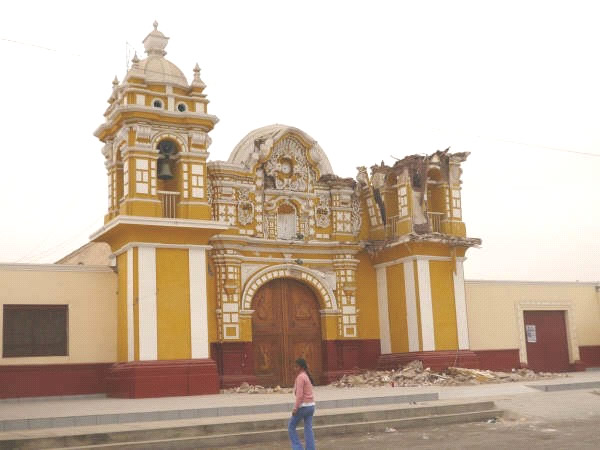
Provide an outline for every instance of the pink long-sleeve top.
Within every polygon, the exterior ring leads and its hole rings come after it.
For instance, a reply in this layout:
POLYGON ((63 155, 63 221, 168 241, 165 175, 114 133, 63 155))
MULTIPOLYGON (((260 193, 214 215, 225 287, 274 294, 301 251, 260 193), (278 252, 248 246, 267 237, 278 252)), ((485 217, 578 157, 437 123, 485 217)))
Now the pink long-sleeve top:
POLYGON ((313 387, 307 374, 303 371, 301 371, 296 378, 294 386, 295 398, 295 404, 294 409, 296 410, 302 406, 314 405, 313 387))

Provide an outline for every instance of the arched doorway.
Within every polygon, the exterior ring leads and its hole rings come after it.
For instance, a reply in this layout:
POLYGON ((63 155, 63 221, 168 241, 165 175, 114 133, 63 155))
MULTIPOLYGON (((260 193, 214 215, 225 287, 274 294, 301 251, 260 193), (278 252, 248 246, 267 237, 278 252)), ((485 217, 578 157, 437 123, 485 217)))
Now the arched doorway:
POLYGON ((314 379, 318 383, 322 370, 321 321, 318 301, 311 289, 301 282, 291 279, 277 279, 263 285, 254 296, 253 307, 255 311, 252 318, 255 374, 262 386, 292 386, 295 378, 294 364, 295 358, 302 357, 306 359, 314 379))

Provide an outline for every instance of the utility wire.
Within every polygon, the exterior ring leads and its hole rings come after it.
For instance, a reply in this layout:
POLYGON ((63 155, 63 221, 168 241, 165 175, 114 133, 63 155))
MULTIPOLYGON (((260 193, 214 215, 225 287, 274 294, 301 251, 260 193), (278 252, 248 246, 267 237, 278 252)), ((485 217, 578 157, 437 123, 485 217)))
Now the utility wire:
MULTIPOLYGON (((0 38, 0 40, 15 44, 34 47, 37 48, 57 53, 62 53, 67 54, 92 61, 92 58, 84 55, 42 46, 35 44, 20 41, 4 38, 0 38)), ((163 72, 159 71, 152 70, 144 67, 144 72, 159 74, 163 74, 163 72)), ((126 59, 128 59, 129 54, 128 46, 134 48, 133 46, 126 41, 126 59)), ((129 69, 129 61, 126 61, 126 73, 129 69)))
POLYGON ((25 256, 14 262, 19 263, 26 259, 25 263, 26 262, 36 262, 43 258, 44 258, 59 250, 80 240, 81 235, 88 232, 91 227, 100 221, 103 216, 97 216, 95 219, 84 227, 81 227, 76 233, 72 233, 68 238, 51 247, 42 250, 37 253, 31 254, 31 252, 25 256))
MULTIPOLYGON (((562 152, 585 156, 600 157, 600 154, 580 151, 556 147, 521 142, 500 138, 492 137, 488 137, 480 135, 470 135, 473 137, 518 145, 541 148, 562 152)), ((0 38, 1 40, 16 44, 35 47, 45 50, 60 53, 65 53, 82 58, 91 59, 79 54, 68 52, 64 52, 60 50, 39 45, 5 38, 0 38)), ((126 41, 126 59, 129 60, 129 47, 134 48, 130 43, 126 41)), ((156 71, 146 68, 145 67, 144 72, 162 74, 162 72, 156 71)), ((126 61, 127 68, 129 63, 126 61)))
POLYGON ((516 141, 500 138, 480 136, 479 134, 474 137, 478 138, 490 140, 524 146, 541 148, 546 149, 574 154, 586 156, 600 157, 600 154, 596 153, 586 152, 573 150, 557 147, 548 146, 539 144, 535 144, 527 143, 516 141))

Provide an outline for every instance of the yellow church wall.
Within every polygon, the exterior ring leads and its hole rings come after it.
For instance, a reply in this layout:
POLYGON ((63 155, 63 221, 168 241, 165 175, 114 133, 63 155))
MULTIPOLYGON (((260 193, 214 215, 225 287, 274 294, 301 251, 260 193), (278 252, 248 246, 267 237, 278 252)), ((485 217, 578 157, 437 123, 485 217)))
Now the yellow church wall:
POLYGON ((378 316, 378 302, 377 293, 376 274, 367 252, 361 252, 354 256, 359 262, 356 274, 356 282, 357 286, 356 297, 357 307, 360 311, 358 315, 358 337, 364 339, 380 339, 378 316))
MULTIPOLYGON (((146 199, 138 200, 131 198, 120 204, 119 212, 121 215, 153 217, 161 217, 162 214, 161 209, 161 205, 159 201, 152 202, 146 199)), ((150 196, 142 194, 147 198, 150 196)))
POLYGON ((435 350, 453 350, 458 349, 458 341, 456 315, 454 296, 453 271, 453 261, 430 261, 429 265, 431 284, 432 304, 435 335, 435 350))
POLYGON ((163 85, 159 85, 151 84, 146 87, 147 91, 148 90, 159 93, 165 93, 166 91, 166 87, 163 85))
POLYGON ((158 331, 157 340, 158 360, 182 359, 191 358, 191 336, 190 309, 189 258, 187 249, 177 249, 157 248, 156 253, 156 279, 157 301, 157 323, 158 331))
POLYGON ((388 308, 391 344, 391 349, 393 353, 409 352, 408 338, 406 301, 403 264, 397 264, 386 268, 388 299, 388 308))
POLYGON ((128 360, 128 335, 127 312, 127 273, 133 269, 127 266, 127 252, 117 256, 118 278, 118 292, 117 301, 118 305, 117 310, 117 360, 120 362, 124 362, 128 360))
POLYGON ((183 204, 180 202, 177 207, 178 217, 185 219, 202 220, 212 220, 212 215, 210 205, 206 204, 183 204))
POLYGON ((567 328, 573 345, 583 346, 590 345, 598 346, 600 342, 600 293, 595 290, 596 283, 497 281, 482 281, 474 280, 465 282, 470 344, 472 350, 507 349, 519 348, 519 337, 520 333, 519 316, 523 309, 562 309, 573 315, 571 327, 567 316, 567 328))
POLYGON ((252 342, 252 318, 245 316, 239 316, 240 332, 240 336, 239 340, 245 342, 252 342))
POLYGON ((454 235, 452 236, 466 237, 466 227, 464 223, 460 221, 449 221, 442 223, 442 231, 447 234, 454 235))
MULTIPOLYGON (((19 304, 24 305, 68 305, 68 356, 27 357, 0 357, 0 365, 55 364, 117 362, 117 295, 118 281, 116 273, 107 266, 58 265, 0 264, 0 329, 3 325, 3 305, 19 304)), ((2 353, 2 343, 0 338, 0 356, 2 353)))
POLYGON ((321 332, 323 340, 333 340, 338 339, 338 315, 321 315, 321 332))
MULTIPOLYGON (((379 252, 373 259, 373 264, 378 264, 416 255, 451 257, 451 251, 447 245, 435 242, 411 242, 398 245, 390 246, 379 252)), ((456 250, 456 256, 463 256, 466 249, 458 247, 456 250)))

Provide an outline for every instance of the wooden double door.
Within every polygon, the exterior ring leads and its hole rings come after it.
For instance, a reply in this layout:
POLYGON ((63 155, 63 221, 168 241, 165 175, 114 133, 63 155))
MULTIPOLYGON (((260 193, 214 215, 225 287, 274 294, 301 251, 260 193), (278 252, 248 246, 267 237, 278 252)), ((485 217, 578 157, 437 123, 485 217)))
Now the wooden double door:
POLYGON ((305 359, 316 383, 320 378, 322 367, 321 321, 318 301, 311 289, 302 283, 292 279, 277 279, 263 285, 256 293, 253 302, 253 338, 255 375, 262 386, 292 386, 295 378, 295 360, 300 357, 305 359))

